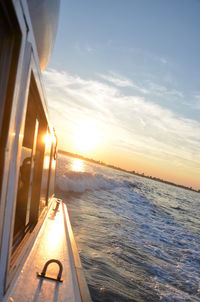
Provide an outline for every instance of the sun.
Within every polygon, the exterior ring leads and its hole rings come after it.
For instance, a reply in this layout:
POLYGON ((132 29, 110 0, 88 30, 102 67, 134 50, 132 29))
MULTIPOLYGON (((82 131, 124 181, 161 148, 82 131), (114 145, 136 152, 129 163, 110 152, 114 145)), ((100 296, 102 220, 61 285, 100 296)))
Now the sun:
POLYGON ((77 153, 83 153, 85 154, 92 151, 97 147, 100 142, 100 137, 97 125, 96 125, 95 121, 91 121, 87 120, 78 124, 75 130, 74 137, 74 142, 75 148, 77 153))
POLYGON ((84 163, 81 159, 75 158, 73 158, 72 161, 71 167, 72 171, 77 172, 84 172, 84 163))

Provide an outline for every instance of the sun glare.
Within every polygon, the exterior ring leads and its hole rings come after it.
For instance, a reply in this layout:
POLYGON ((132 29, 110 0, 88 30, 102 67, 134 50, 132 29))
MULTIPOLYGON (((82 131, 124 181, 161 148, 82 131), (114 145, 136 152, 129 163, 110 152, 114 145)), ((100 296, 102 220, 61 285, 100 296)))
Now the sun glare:
POLYGON ((96 125, 95 122, 87 121, 88 122, 83 122, 83 123, 78 125, 78 126, 75 130, 74 140, 75 148, 77 153, 86 153, 92 151, 96 148, 100 141, 98 130, 96 125))
POLYGON ((79 172, 84 172, 84 164, 82 160, 80 159, 75 158, 72 160, 72 164, 71 167, 72 171, 79 172))
POLYGON ((52 143, 52 139, 48 131, 47 131, 43 138, 43 140, 46 146, 46 148, 50 149, 52 143))
POLYGON ((47 131, 45 135, 43 137, 43 141, 45 144, 45 152, 44 157, 43 168, 47 170, 48 168, 49 170, 50 158, 50 154, 52 142, 52 138, 49 132, 47 131))

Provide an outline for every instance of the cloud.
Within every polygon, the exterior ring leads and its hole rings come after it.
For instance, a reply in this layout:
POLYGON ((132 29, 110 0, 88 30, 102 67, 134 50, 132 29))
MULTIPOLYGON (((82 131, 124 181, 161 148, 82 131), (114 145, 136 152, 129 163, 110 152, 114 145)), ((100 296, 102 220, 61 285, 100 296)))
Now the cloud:
POLYGON ((94 48, 89 45, 86 45, 86 50, 89 54, 90 53, 94 52, 94 48))
POLYGON ((87 53, 91 55, 93 52, 94 54, 95 48, 90 45, 91 44, 80 45, 80 43, 76 42, 74 46, 74 49, 78 54, 82 55, 87 54, 87 53))
POLYGON ((120 88, 132 88, 134 91, 138 92, 142 95, 147 96, 145 95, 153 96, 157 96, 161 98, 162 99, 178 99, 176 98, 182 99, 184 96, 182 92, 176 89, 169 88, 165 86, 161 85, 150 80, 146 80, 142 83, 139 85, 131 80, 116 73, 111 71, 107 74, 98 74, 99 77, 107 82, 108 82, 120 88))
POLYGON ((165 65, 167 64, 167 60, 163 57, 161 57, 160 60, 161 63, 165 65))
POLYGON ((195 95, 194 99, 195 97, 195 108, 198 110, 200 110, 200 94, 196 94, 198 95, 195 95))
POLYGON ((104 79, 104 80, 113 84, 118 87, 127 87, 132 88, 142 93, 142 94, 146 94, 149 92, 145 88, 138 85, 134 83, 129 79, 118 74, 113 72, 110 72, 110 73, 106 75, 104 74, 98 74, 100 78, 104 79))
POLYGON ((184 97, 183 93, 175 89, 170 88, 166 88, 168 87, 156 83, 149 80, 146 83, 147 86, 149 90, 149 94, 156 95, 157 95, 164 98, 165 97, 173 97, 182 98, 184 97))
MULTIPOLYGON (((43 74, 47 90, 50 110, 54 120, 61 125, 60 129, 66 129, 70 132, 77 121, 89 118, 93 118, 96 122, 105 139, 111 148, 116 148, 120 154, 127 153, 134 155, 142 156, 147 159, 157 161, 162 161, 169 164, 174 163, 174 166, 191 166, 196 172, 199 168, 200 158, 200 123, 194 120, 185 118, 149 100, 148 95, 143 96, 135 94, 127 95, 123 92, 122 88, 135 86, 129 79, 118 77, 114 74, 108 76, 100 75, 100 80, 84 79, 76 75, 72 75, 66 72, 62 72, 52 69, 47 69, 43 74), (104 80, 108 81, 105 84, 104 80)), ((166 91, 162 86, 154 86, 150 83, 151 88, 162 93, 166 91)))

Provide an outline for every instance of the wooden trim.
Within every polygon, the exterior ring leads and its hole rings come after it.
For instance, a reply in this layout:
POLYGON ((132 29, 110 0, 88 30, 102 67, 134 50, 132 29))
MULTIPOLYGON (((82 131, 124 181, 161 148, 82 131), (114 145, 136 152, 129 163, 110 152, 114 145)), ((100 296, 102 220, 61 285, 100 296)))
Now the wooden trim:
POLYGON ((77 247, 73 233, 69 216, 67 208, 67 207, 62 201, 62 207, 64 215, 64 219, 65 227, 69 237, 71 245, 71 249, 73 256, 74 263, 76 270, 77 277, 80 293, 82 302, 92 302, 92 301, 88 287, 85 277, 84 272, 82 265, 77 247))

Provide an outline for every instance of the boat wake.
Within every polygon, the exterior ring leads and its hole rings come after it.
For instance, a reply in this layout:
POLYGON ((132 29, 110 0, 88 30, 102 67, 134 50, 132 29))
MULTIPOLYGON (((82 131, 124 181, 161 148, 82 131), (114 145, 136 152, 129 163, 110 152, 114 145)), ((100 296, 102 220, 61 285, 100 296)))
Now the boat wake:
POLYGON ((91 191, 102 190, 111 190, 117 187, 128 187, 132 188, 136 187, 136 183, 127 181, 122 181, 114 179, 98 173, 80 172, 73 171, 69 171, 59 176, 58 175, 57 184, 58 188, 63 191, 68 192, 82 193, 89 190, 91 191))
POLYGON ((200 270, 199 251, 200 245, 199 226, 199 194, 181 188, 177 188, 119 171, 87 162, 82 163, 82 172, 73 170, 74 158, 60 157, 58 162, 56 183, 57 187, 56 195, 66 201, 71 217, 74 234, 77 241, 82 262, 92 298, 94 302, 107 301, 111 302, 144 301, 152 302, 167 301, 186 301, 191 302, 200 301, 199 283, 200 279, 200 270))

